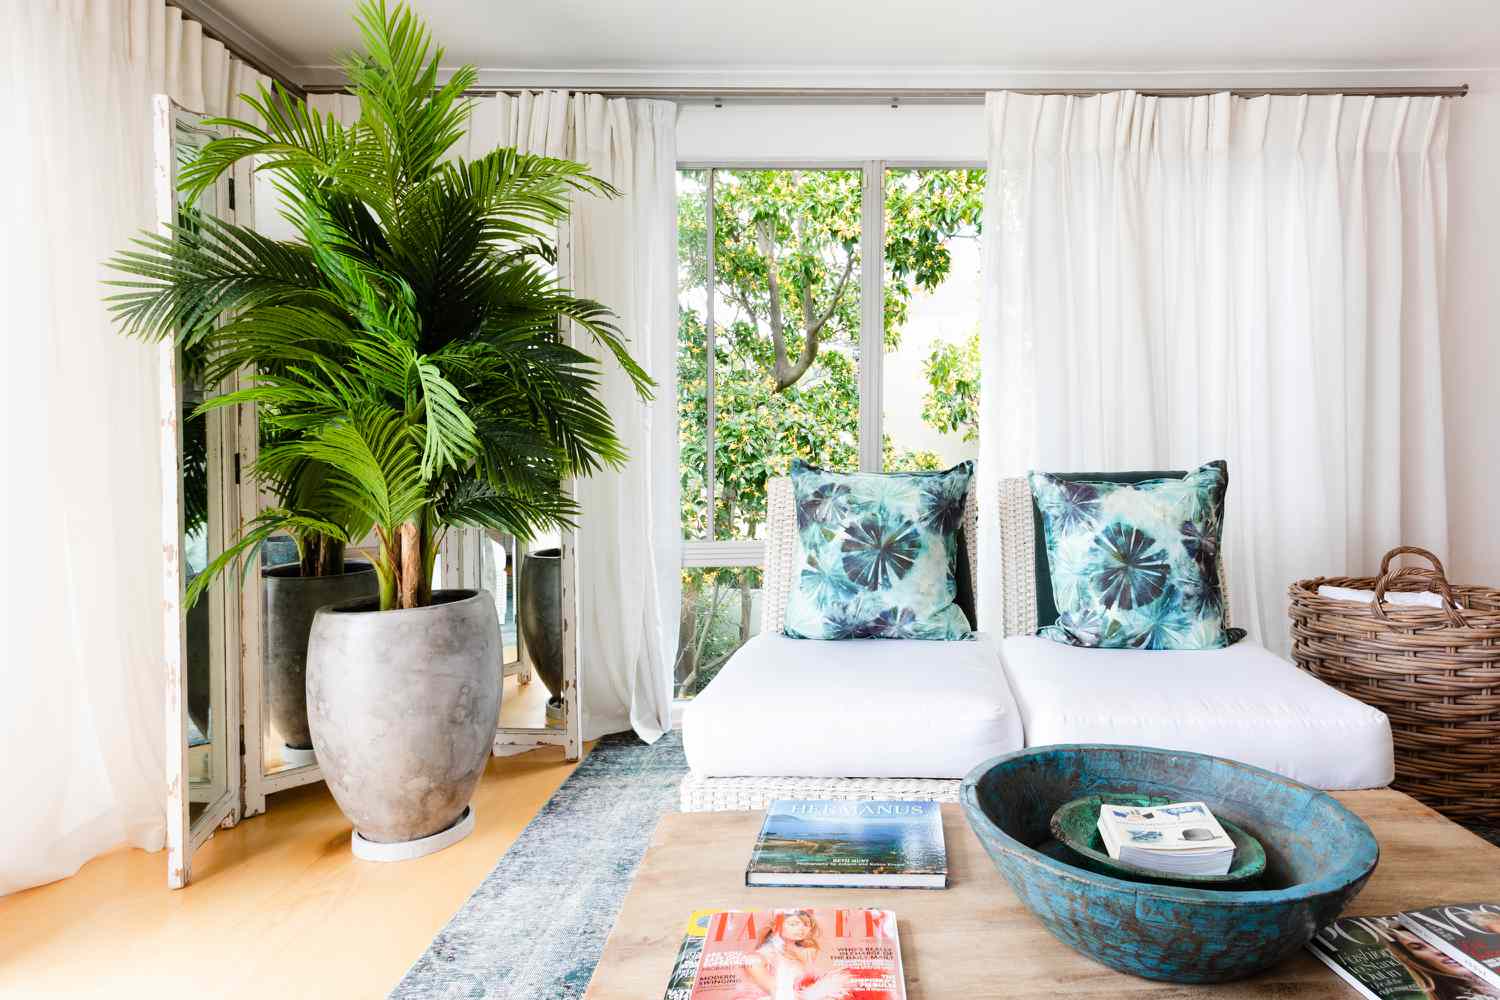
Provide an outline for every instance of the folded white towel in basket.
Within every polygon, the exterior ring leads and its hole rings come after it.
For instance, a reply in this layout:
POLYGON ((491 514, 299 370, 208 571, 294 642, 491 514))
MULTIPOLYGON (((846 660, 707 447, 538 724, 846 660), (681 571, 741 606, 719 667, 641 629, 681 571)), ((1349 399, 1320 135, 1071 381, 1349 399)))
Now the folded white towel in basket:
MULTIPOLYGON (((1431 591, 1409 592, 1387 591, 1384 599, 1388 604, 1440 608, 1444 606, 1443 597, 1439 594, 1431 591)), ((1318 596, 1331 599, 1369 604, 1374 598, 1375 591, 1325 585, 1319 585, 1318 596)))

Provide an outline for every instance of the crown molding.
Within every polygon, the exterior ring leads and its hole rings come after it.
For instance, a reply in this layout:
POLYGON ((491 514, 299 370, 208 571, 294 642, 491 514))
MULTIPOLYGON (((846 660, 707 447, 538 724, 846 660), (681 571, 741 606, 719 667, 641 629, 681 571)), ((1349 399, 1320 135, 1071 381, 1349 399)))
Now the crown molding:
POLYGON ((304 93, 301 80, 306 67, 300 67, 280 52, 246 29, 231 17, 219 10, 208 0, 165 0, 170 5, 179 8, 184 15, 201 24, 206 34, 222 43, 233 55, 274 79, 301 97, 304 93))

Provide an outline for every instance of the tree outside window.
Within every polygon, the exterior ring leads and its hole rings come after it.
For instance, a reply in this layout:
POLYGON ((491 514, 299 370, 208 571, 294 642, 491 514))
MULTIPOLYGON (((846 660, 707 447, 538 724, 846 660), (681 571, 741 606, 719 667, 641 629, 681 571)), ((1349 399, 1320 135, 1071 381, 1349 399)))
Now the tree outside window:
MULTIPOLYGON (((709 274, 706 171, 684 171, 679 182, 680 327, 678 355, 683 521, 686 538, 708 540, 708 295, 714 296, 712 541, 745 540, 763 537, 767 479, 784 474, 795 457, 823 467, 854 470, 859 464, 862 172, 858 170, 719 170, 713 173, 713 274, 709 274)), ((979 234, 984 172, 971 169, 890 170, 884 183, 885 238, 882 340, 887 358, 900 349, 915 304, 949 280, 957 241, 974 241, 979 234)), ((677 676, 684 695, 699 690, 758 624, 758 568, 692 568, 686 571, 677 676)), ((919 372, 885 375, 920 382, 922 420, 936 431, 972 441, 977 407, 977 335, 971 343, 935 342, 919 372)), ((899 447, 885 433, 881 448, 886 469, 938 469, 942 460, 934 451, 899 447)))

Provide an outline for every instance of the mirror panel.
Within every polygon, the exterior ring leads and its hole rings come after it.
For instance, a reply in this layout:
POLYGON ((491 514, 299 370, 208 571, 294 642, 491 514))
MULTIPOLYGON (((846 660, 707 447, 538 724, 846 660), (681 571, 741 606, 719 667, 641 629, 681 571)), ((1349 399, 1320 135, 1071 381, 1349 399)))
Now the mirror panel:
MULTIPOLYGON (((258 728, 258 741, 252 736, 245 750, 251 769, 246 781, 246 807, 249 814, 261 811, 265 794, 321 780, 308 722, 305 697, 307 640, 316 610, 324 605, 376 597, 377 587, 373 566, 378 546, 373 534, 343 549, 343 572, 316 576, 303 576, 301 542, 285 532, 270 537, 245 575, 245 630, 257 633, 247 644, 257 651, 245 657, 246 729, 258 728)), ((248 486, 246 503, 262 510, 277 505, 277 498, 248 486)), ((242 429, 242 442, 260 433, 252 427, 242 429)))
MULTIPOLYGON (((185 664, 190 824, 196 826, 205 813, 229 791, 226 702, 228 647, 226 576, 185 611, 185 664)), ((189 586, 223 550, 228 527, 225 484, 218 473, 225 464, 224 413, 194 414, 209 392, 202 380, 202 351, 193 345, 181 349, 178 373, 182 436, 181 483, 183 514, 182 561, 183 583, 189 586)), ((174 161, 179 172, 217 132, 200 124, 200 116, 178 109, 174 116, 174 161)), ((191 202, 185 192, 177 191, 178 225, 193 229, 197 215, 217 216, 222 212, 217 189, 209 188, 191 202)))
MULTIPOLYGON (((164 659, 166 668, 168 885, 176 889, 190 880, 192 854, 221 825, 231 825, 239 819, 240 793, 239 742, 239 583, 232 573, 225 574, 188 606, 186 591, 220 553, 238 525, 234 462, 237 428, 232 414, 194 412, 216 389, 203 383, 204 354, 195 343, 182 344, 180 336, 158 346, 162 437, 163 546, 166 557, 163 595, 164 659)), ((175 184, 181 170, 218 132, 201 124, 204 117, 176 107, 163 95, 154 99, 158 218, 163 234, 200 227, 205 216, 225 216, 227 181, 190 200, 175 184)))
MULTIPOLYGON (((260 588, 262 677, 261 700, 262 743, 261 766, 263 775, 271 776, 315 765, 316 759, 303 735, 289 731, 294 727, 285 723, 286 717, 297 714, 289 706, 278 712, 277 701, 286 699, 291 692, 290 685, 294 679, 270 661, 277 660, 278 639, 274 634, 276 618, 287 611, 282 602, 273 608, 267 578, 282 573, 297 574, 300 557, 295 540, 289 534, 277 534, 268 539, 259 554, 259 565, 253 568, 247 579, 257 581, 260 588)), ((261 498, 262 508, 277 505, 274 497, 264 493, 261 498)), ((305 674, 296 671, 297 677, 305 681, 305 674)))
POLYGON ((559 612, 556 594, 550 602, 543 593, 538 600, 527 588, 556 589, 557 561, 550 556, 559 544, 555 533, 524 542, 508 535, 484 535, 482 548, 480 586, 495 596, 505 653, 500 725, 506 728, 538 729, 562 726, 562 718, 557 706, 548 712, 549 692, 545 677, 553 669, 544 664, 539 671, 537 658, 556 657, 550 641, 528 645, 527 626, 522 620, 529 615, 534 619, 530 627, 546 629, 548 617, 559 612))

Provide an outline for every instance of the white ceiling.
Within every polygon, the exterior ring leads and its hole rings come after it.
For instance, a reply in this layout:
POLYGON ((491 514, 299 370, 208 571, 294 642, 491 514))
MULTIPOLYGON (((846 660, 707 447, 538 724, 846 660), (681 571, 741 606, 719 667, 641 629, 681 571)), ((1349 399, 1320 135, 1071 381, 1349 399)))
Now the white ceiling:
MULTIPOLYGON (((758 85, 939 86, 992 80, 1002 74, 1051 82, 1064 75, 1239 74, 1339 71, 1391 74, 1500 66, 1500 0, 960 0, 740 0, 736 3, 670 0, 414 0, 453 64, 474 63, 487 81, 505 84, 608 84, 758 85)), ((281 56, 302 83, 326 80, 330 54, 356 45, 351 0, 179 0, 184 8, 211 6, 281 56)))

